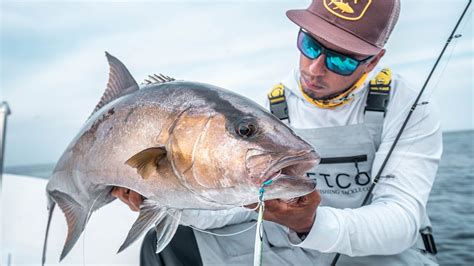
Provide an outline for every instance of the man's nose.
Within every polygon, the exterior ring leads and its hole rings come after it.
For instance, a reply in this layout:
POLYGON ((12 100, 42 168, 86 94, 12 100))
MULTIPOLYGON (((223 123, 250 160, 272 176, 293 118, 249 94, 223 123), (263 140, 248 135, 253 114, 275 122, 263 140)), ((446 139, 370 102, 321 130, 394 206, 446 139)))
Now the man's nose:
POLYGON ((326 56, 325 54, 321 54, 320 56, 313 60, 311 62, 309 66, 309 72, 314 76, 319 76, 323 74, 327 71, 325 64, 326 56))

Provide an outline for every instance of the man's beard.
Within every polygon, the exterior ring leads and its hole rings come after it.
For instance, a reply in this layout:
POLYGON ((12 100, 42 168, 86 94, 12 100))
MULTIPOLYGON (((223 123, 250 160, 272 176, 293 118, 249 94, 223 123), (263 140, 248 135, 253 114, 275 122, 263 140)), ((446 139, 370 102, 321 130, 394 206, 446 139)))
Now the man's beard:
POLYGON ((345 92, 347 90, 345 90, 341 92, 334 93, 327 96, 322 97, 318 97, 315 92, 303 86, 306 84, 306 80, 307 81, 313 84, 320 84, 323 88, 327 88, 328 87, 326 83, 324 83, 321 77, 312 77, 309 74, 301 72, 300 81, 301 87, 304 93, 314 100, 324 101, 325 100, 329 100, 339 95, 340 94, 345 92))
POLYGON ((306 84, 306 80, 308 80, 313 84, 321 84, 322 87, 327 89, 328 85, 321 80, 323 79, 317 78, 311 78, 311 76, 305 73, 301 72, 300 81, 301 87, 304 93, 312 99, 314 100, 323 101, 332 99, 352 88, 352 86, 350 86, 341 91, 325 96, 321 97, 318 97, 315 92, 303 86, 306 84), (312 81, 310 80, 314 80, 314 82, 312 81))
POLYGON ((316 94, 312 91, 306 88, 302 87, 303 92, 311 98, 311 99, 320 101, 329 100, 333 98, 334 98, 342 93, 343 93, 347 90, 345 90, 342 92, 335 93, 327 96, 321 97, 316 96, 316 94))

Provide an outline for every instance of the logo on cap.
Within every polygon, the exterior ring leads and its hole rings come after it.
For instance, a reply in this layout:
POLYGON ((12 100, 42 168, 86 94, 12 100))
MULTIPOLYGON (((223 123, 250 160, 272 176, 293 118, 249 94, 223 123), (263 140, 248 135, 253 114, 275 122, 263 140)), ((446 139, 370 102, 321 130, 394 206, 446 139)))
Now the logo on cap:
POLYGON ((362 18, 373 0, 346 0, 347 2, 343 0, 323 0, 324 5, 327 10, 334 15, 343 19, 348 20, 358 20, 362 18))

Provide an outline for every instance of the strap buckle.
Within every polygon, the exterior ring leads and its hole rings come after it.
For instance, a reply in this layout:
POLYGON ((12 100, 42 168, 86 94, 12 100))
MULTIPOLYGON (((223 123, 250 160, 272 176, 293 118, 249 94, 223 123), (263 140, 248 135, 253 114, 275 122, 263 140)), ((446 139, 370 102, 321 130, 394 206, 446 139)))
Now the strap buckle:
POLYGON ((271 113, 279 119, 282 120, 288 119, 289 121, 288 108, 288 104, 287 106, 284 90, 284 86, 281 84, 279 84, 273 88, 269 94, 268 92, 268 97, 270 105, 270 109, 271 113))
POLYGON ((271 113, 275 116, 281 120, 288 119, 289 119, 287 106, 286 101, 281 101, 283 102, 273 103, 270 102, 271 109, 271 113))
POLYGON ((390 88, 386 91, 382 90, 374 89, 371 87, 369 90, 369 96, 368 94, 367 104, 365 108, 365 111, 371 111, 384 112, 385 114, 388 105, 389 99, 389 94, 390 88))
POLYGON ((436 245, 434 241, 434 238, 432 234, 432 229, 430 226, 426 226, 428 227, 423 228, 419 231, 421 235, 425 249, 428 252, 434 255, 438 254, 437 253, 437 250, 436 245))
POLYGON ((367 100, 367 104, 364 111, 368 111, 383 112, 384 116, 388 105, 390 95, 391 85, 391 69, 385 68, 373 79, 370 81, 369 88, 369 92, 367 100))

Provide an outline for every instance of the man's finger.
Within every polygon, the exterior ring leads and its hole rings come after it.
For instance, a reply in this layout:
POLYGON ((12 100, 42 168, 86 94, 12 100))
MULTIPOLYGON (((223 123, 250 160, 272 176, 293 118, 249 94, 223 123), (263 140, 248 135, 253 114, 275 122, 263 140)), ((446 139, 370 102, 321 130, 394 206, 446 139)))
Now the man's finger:
POLYGON ((317 202, 319 206, 319 202, 321 201, 320 193, 316 190, 312 192, 311 193, 306 195, 307 202, 311 204, 312 203, 313 203, 317 202))
POLYGON ((295 198, 289 201, 284 201, 289 205, 287 206, 294 207, 299 207, 304 205, 305 200, 306 201, 305 197, 307 196, 300 196, 302 197, 295 198))
POLYGON ((258 203, 256 203, 247 205, 243 206, 246 208, 252 209, 256 209, 258 205, 258 203))
POLYGON ((287 202, 289 206, 294 207, 302 207, 310 205, 319 205, 320 201, 320 196, 318 192, 316 191, 314 191, 304 196, 302 196, 293 201, 287 202))
POLYGON ((275 200, 271 200, 265 201, 265 210, 269 212, 277 212, 283 210, 287 205, 284 201, 277 199, 273 199, 275 200))
POLYGON ((115 188, 114 188, 111 194, 119 199, 123 202, 133 211, 139 211, 139 205, 142 203, 138 204, 138 207, 133 204, 132 203, 130 200, 130 193, 131 191, 129 189, 121 187, 117 187, 115 188))
POLYGON ((111 192, 111 196, 112 195, 117 198, 118 197, 117 194, 118 192, 117 191, 118 187, 114 187, 111 192))
POLYGON ((129 191, 127 188, 120 187, 116 187, 112 190, 111 194, 125 203, 128 204, 129 199, 128 201, 129 194, 126 193, 129 191))
POLYGON ((290 199, 284 200, 288 205, 292 205, 296 204, 299 200, 299 198, 292 198, 290 199))
POLYGON ((140 209, 140 205, 142 204, 143 200, 143 199, 142 195, 134 191, 130 191, 128 195, 130 197, 128 197, 130 204, 128 204, 133 211, 139 211, 140 209))

